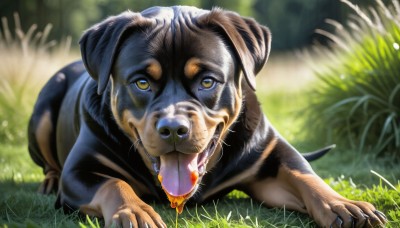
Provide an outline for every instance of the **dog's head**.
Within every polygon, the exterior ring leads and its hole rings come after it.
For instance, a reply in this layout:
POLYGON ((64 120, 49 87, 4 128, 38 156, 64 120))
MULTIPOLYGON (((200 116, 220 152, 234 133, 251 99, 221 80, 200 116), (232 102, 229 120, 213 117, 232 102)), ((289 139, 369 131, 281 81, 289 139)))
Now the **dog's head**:
POLYGON ((172 205, 181 211, 185 201, 195 193, 204 174, 213 167, 219 158, 223 140, 240 113, 243 100, 243 90, 255 90, 255 75, 261 70, 268 56, 270 44, 270 36, 267 28, 258 24, 252 19, 244 18, 235 13, 218 9, 209 11, 190 7, 154 7, 139 13, 126 12, 117 16, 111 17, 87 30, 81 40, 81 50, 84 63, 89 73, 98 83, 98 93, 102 94, 110 81, 110 96, 112 112, 118 125, 130 138, 138 150, 146 164, 158 178, 172 205))

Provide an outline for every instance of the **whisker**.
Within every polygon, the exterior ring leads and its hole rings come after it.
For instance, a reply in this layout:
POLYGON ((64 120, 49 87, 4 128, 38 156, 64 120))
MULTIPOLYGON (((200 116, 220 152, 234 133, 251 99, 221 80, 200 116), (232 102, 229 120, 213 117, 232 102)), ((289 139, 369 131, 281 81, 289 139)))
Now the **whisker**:
POLYGON ((221 151, 220 156, 217 161, 218 162, 222 159, 224 152, 223 146, 222 148, 221 146, 221 151))
MULTIPOLYGON (((154 157, 149 154, 145 148, 143 148, 144 153, 152 163, 153 168, 156 173, 160 172, 159 171, 159 158, 154 157)), ((139 142, 137 143, 140 143, 140 141, 138 140, 139 142)))
POLYGON ((137 139, 134 144, 131 145, 135 148, 135 151, 137 151, 138 147, 140 144, 141 143, 141 139, 137 139))
POLYGON ((231 146, 230 145, 226 143, 223 139, 221 139, 217 142, 221 145, 222 148, 223 145, 227 146, 231 146))
POLYGON ((134 143, 132 143, 128 151, 128 155, 130 156, 132 151, 133 148, 135 152, 136 150, 135 146, 134 148, 134 143))

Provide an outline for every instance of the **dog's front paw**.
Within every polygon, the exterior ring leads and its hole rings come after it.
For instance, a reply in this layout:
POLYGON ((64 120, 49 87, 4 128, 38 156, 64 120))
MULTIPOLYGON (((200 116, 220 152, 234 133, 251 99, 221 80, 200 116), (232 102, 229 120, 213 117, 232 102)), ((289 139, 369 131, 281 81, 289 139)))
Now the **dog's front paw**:
POLYGON ((156 213, 152 207, 146 204, 142 205, 127 205, 121 206, 113 216, 112 221, 111 227, 118 227, 129 228, 133 227, 146 228, 162 228, 167 227, 163 221, 158 213, 156 213))
POLYGON ((332 218, 323 225, 325 227, 336 227, 340 228, 345 227, 382 227, 387 221, 386 216, 381 212, 375 209, 373 205, 367 202, 355 201, 348 200, 343 198, 343 199, 334 200, 330 202, 326 205, 329 212, 328 213, 330 218, 335 217, 335 218, 332 222, 332 218))

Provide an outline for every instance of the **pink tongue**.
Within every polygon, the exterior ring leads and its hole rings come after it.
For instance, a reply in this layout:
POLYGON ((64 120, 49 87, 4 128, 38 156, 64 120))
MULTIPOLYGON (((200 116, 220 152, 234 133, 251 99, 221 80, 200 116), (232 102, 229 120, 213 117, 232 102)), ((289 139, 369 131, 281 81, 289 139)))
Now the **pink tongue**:
POLYGON ((160 167, 159 178, 162 186, 165 191, 172 196, 183 196, 191 192, 194 188, 197 182, 198 176, 198 154, 185 154, 176 152, 172 152, 167 154, 160 157, 160 167))

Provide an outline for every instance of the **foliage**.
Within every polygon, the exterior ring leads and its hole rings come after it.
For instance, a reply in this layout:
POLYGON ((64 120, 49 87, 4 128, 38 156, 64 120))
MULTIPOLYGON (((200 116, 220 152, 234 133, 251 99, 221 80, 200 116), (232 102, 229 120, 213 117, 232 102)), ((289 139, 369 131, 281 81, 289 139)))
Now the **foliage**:
POLYGON ((332 1, 310 0, 306 1, 300 0, 281 0, 279 1, 258 1, 256 10, 258 19, 269 27, 273 36, 273 47, 277 49, 288 49, 298 48, 311 43, 315 39, 321 39, 324 38, 314 32, 315 28, 323 26, 324 19, 328 17, 339 20, 342 16, 341 11, 336 1, 332 1))
MULTIPOLYGON (((20 12, 23 21, 31 21, 36 23, 41 27, 50 22, 54 25, 53 31, 50 35, 51 39, 60 39, 70 34, 74 43, 76 43, 83 31, 93 24, 111 15, 117 14, 128 9, 138 13, 146 8, 157 5, 167 6, 176 5, 190 5, 208 9, 216 6, 235 11, 244 16, 254 17, 261 23, 269 26, 273 34, 274 40, 271 47, 281 49, 297 48, 311 43, 316 37, 320 40, 325 38, 323 36, 319 36, 314 33, 315 28, 324 26, 323 19, 330 18, 340 21, 347 16, 348 11, 334 0, 282 0, 276 1, 254 0, 166 0, 162 1, 158 0, 59 0, 55 1, 43 0, 30 1, 16 0, 2 0, 0 3, 0 15, 10 17, 13 12, 20 12)), ((353 0, 360 4, 366 5, 373 0, 353 0)))
POLYGON ((336 33, 332 34, 322 31, 318 31, 331 38, 335 45, 330 49, 319 47, 315 49, 319 55, 327 57, 329 61, 322 67, 316 68, 316 73, 319 79, 310 94, 312 99, 307 115, 309 119, 307 126, 311 131, 325 135, 327 139, 344 143, 354 150, 370 152, 379 155, 388 155, 399 158, 400 144, 400 10, 399 2, 394 0, 392 6, 386 7, 380 0, 376 0, 376 8, 371 8, 363 11, 346 1, 342 1, 351 7, 355 13, 347 23, 348 28, 344 29, 341 24, 331 21, 330 22, 336 29, 336 33))
POLYGON ((0 59, 1 63, 0 70, 0 142, 8 142, 19 143, 25 140, 27 121, 37 95, 39 89, 54 72, 69 60, 70 39, 67 39, 58 46, 55 41, 46 41, 51 29, 51 25, 47 25, 43 31, 38 31, 36 25, 32 25, 25 34, 21 27, 19 17, 16 13, 14 16, 15 26, 14 34, 9 28, 8 20, 2 17, 2 26, 3 30, 0 31, 0 59))

